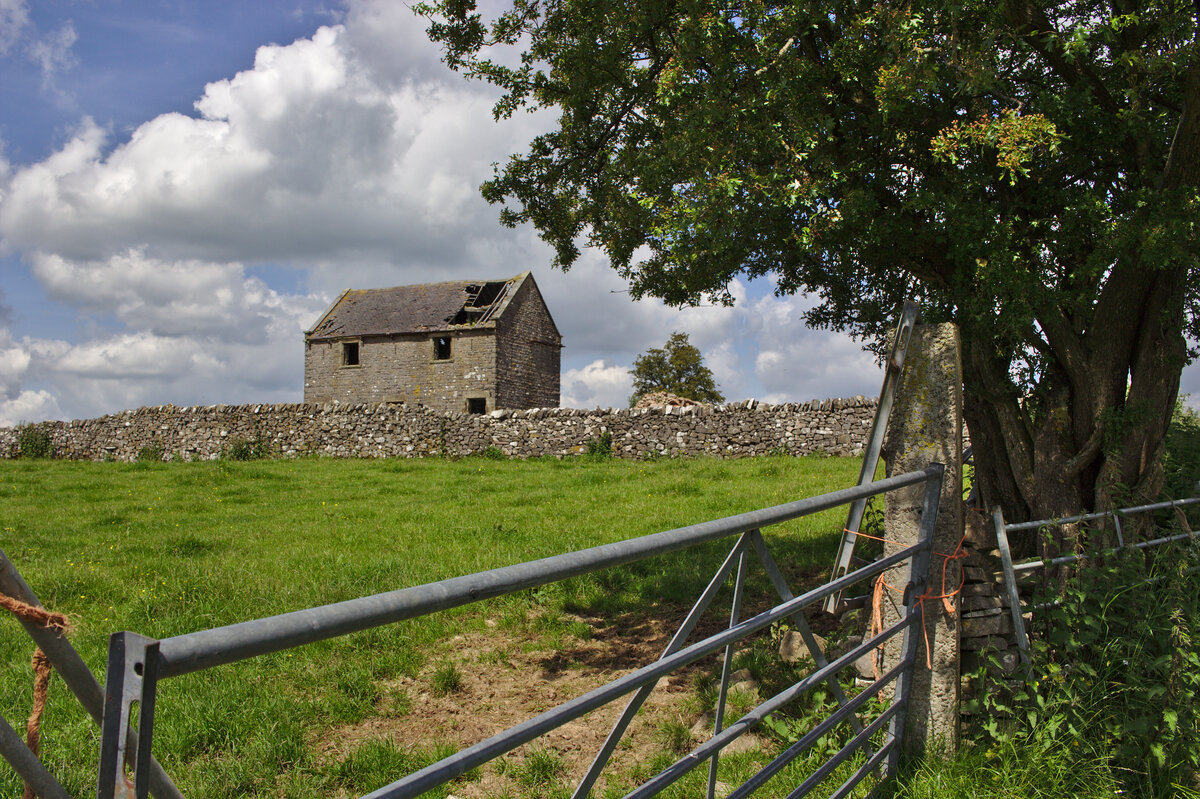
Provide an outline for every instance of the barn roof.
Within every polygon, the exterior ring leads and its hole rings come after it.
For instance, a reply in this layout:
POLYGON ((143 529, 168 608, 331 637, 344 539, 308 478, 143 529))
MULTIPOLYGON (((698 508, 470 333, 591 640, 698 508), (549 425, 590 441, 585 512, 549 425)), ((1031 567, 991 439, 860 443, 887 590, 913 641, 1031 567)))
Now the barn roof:
POLYGON ((490 324, 503 313, 520 284, 529 276, 527 272, 506 280, 492 281, 454 281, 377 289, 345 290, 305 336, 310 340, 363 336, 435 332, 490 324))

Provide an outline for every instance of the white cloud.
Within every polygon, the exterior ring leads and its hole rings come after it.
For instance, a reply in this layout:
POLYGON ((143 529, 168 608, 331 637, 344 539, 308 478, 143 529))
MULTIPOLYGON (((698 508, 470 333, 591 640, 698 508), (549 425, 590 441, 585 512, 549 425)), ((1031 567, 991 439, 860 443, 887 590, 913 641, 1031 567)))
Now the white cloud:
POLYGON ((270 338, 254 344, 232 344, 220 340, 162 336, 141 332, 94 338, 76 345, 54 340, 23 339, 16 347, 4 351, 3 363, 16 362, 22 387, 14 391, 10 380, 1 384, 8 390, 2 402, 6 416, 33 421, 41 418, 88 417, 142 405, 296 401, 300 390, 303 356, 300 332, 297 328, 285 339, 270 338), (53 415, 46 417, 31 416, 32 409, 41 407, 53 415), (40 396, 46 401, 31 402, 40 396))
POLYGON ((378 85, 343 27, 323 27, 310 39, 259 48, 254 68, 208 85, 196 105, 198 118, 169 113, 148 121, 106 155, 107 135, 88 120, 62 150, 43 162, 16 170, 0 213, 0 233, 12 248, 55 252, 71 259, 90 260, 138 247, 157 258, 289 262, 308 267, 346 257, 443 271, 464 263, 467 245, 504 233, 477 194, 477 186, 490 172, 490 164, 522 145, 535 129, 532 117, 494 126, 490 114, 492 94, 445 71, 438 81, 378 85))
POLYGON ((22 0, 0 0, 0 56, 6 55, 19 40, 24 30, 29 23, 27 3, 22 0))
POLYGON ((72 23, 68 21, 56 31, 31 41, 26 48, 31 59, 40 66, 45 84, 49 85, 57 74, 74 66, 76 62, 72 49, 78 37, 72 23))
POLYGON ((609 364, 602 360, 596 360, 581 368, 568 369, 563 372, 561 388, 562 394, 561 406, 573 408, 596 408, 626 407, 632 390, 632 379, 629 367, 609 364))
POLYGON ((33 271, 50 295, 91 312, 112 313, 129 327, 161 336, 207 336, 230 342, 253 342, 281 334, 280 324, 292 331, 321 309, 324 297, 285 297, 268 288, 261 280, 245 276, 242 264, 193 261, 164 262, 148 258, 140 251, 131 251, 102 262, 71 262, 57 255, 35 254, 33 271))
POLYGON ((8 340, 0 350, 0 396, 11 398, 19 394, 21 385, 28 371, 31 361, 31 356, 28 351, 8 340))
POLYGON ((795 296, 783 297, 767 296, 755 301, 748 310, 751 333, 759 345, 754 365, 755 376, 769 394, 764 398, 773 401, 819 399, 858 395, 877 396, 882 380, 882 371, 870 354, 863 352, 859 344, 842 335, 806 328, 801 315, 811 305, 806 298, 795 296))
POLYGON ((51 295, 101 318, 110 315, 130 329, 127 333, 99 334, 78 343, 49 339, 15 338, 0 328, 0 394, 9 409, 3 413, 25 419, 38 408, 55 415, 92 416, 128 407, 171 402, 178 404, 297 400, 303 367, 302 332, 326 305, 326 297, 279 293, 245 272, 239 264, 155 261, 133 251, 103 262, 72 262, 56 255, 34 254, 34 273, 51 295))
POLYGON ((14 398, 0 401, 0 426, 11 427, 28 422, 59 418, 62 414, 56 399, 50 392, 43 390, 24 391, 14 398))

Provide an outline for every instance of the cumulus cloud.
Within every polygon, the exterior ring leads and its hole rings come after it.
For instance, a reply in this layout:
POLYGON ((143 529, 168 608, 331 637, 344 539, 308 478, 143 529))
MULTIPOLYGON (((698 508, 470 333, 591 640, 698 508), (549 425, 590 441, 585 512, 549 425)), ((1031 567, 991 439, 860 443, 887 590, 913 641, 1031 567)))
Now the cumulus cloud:
POLYGON ((36 359, 43 354, 65 346, 63 342, 39 342, 26 339, 19 341, 13 338, 7 326, 0 326, 0 426, 11 426, 23 422, 60 417, 61 410, 54 395, 45 389, 27 390, 23 386, 36 366, 36 359))
POLYGON ((878 394, 883 372, 872 355, 864 352, 859 344, 842 335, 806 328, 801 316, 810 305, 807 299, 797 296, 782 297, 767 296, 754 302, 748 309, 750 333, 758 343, 758 352, 754 361, 755 376, 768 393, 764 399, 776 401, 878 394))
POLYGON ((43 418, 88 417, 125 408, 156 404, 199 404, 295 401, 303 360, 299 328, 285 340, 271 338, 255 344, 231 345, 219 340, 157 336, 151 333, 137 332, 95 338, 76 344, 55 340, 25 338, 0 351, 0 425, 43 418), (32 414, 40 407, 46 415, 32 414))
POLYGON ((102 262, 73 262, 56 255, 35 254, 33 272, 51 295, 92 314, 97 320, 110 316, 128 328, 127 332, 101 333, 76 343, 53 339, 17 338, 0 327, 0 423, 41 418, 35 413, 79 417, 148 404, 297 400, 303 365, 302 332, 324 308, 326 297, 277 292, 244 271, 240 265, 197 262, 158 262, 135 250, 102 262))
POLYGON ((12 427, 23 423, 58 418, 63 415, 55 397, 50 392, 43 390, 36 391, 24 391, 14 398, 0 400, 0 426, 12 427))
POLYGON ((252 69, 208 85, 196 105, 198 117, 166 113, 141 125, 128 140, 110 149, 107 133, 88 120, 62 150, 41 163, 17 170, 0 213, 0 233, 12 247, 52 251, 72 259, 94 259, 137 246, 158 258, 289 262, 308 267, 354 254, 357 259, 445 270, 465 262, 465 245, 501 232, 492 212, 478 198, 476 185, 490 170, 490 164, 528 139, 532 131, 526 118, 500 127, 490 121, 491 94, 450 74, 438 82, 375 83, 343 26, 332 26, 287 46, 261 46, 252 69))
POLYGON ((566 369, 563 374, 561 387, 563 407, 581 408, 601 408, 626 407, 632 390, 632 379, 629 367, 610 364, 602 360, 596 360, 580 368, 566 369))
POLYGON ((296 314, 313 314, 323 298, 312 298, 295 306, 296 298, 288 299, 267 287, 261 280, 245 276, 241 263, 213 263, 192 260, 165 262, 146 257, 144 252, 136 249, 100 262, 71 262, 58 255, 35 254, 33 272, 52 296, 84 309, 112 313, 129 327, 159 336, 205 336, 243 344, 282 334, 284 328, 293 332, 301 321, 296 314))
POLYGON ((29 369, 31 361, 31 354, 24 348, 18 345, 10 339, 6 342, 0 339, 0 394, 9 400, 19 394, 22 383, 29 369))

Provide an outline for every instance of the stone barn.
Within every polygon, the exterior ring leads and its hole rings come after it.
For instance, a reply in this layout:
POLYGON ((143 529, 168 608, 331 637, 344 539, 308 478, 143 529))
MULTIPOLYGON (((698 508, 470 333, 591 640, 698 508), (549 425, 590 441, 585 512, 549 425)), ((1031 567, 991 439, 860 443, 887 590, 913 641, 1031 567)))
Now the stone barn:
POLYGON ((502 408, 558 407, 560 399, 560 364, 561 336, 530 272, 506 280, 449 282, 366 290, 345 290, 305 335, 305 403, 401 402, 444 411, 483 413, 502 408))

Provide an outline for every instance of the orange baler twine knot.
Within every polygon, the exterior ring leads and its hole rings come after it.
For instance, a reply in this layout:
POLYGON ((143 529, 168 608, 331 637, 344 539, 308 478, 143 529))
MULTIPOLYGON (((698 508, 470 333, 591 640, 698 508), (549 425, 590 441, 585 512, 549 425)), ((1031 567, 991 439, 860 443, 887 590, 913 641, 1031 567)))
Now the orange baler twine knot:
MULTIPOLYGON (((947 614, 954 616, 958 611, 952 599, 959 594, 963 587, 963 578, 960 572, 960 584, 951 591, 946 591, 946 572, 951 562, 961 560, 967 557, 964 547, 965 534, 951 554, 934 551, 930 553, 943 559, 941 585, 941 593, 936 594, 929 588, 915 598, 921 614, 923 637, 924 635, 927 668, 932 668, 931 655, 927 630, 925 626, 925 601, 930 600, 941 600, 947 614)), ((882 600, 885 588, 902 595, 904 591, 886 582, 886 575, 882 572, 875 582, 872 594, 872 614, 869 636, 873 637, 883 631, 882 600)), ((881 643, 875 648, 872 661, 874 677, 880 679, 885 644, 881 643)), ((845 530, 856 535, 894 545, 903 548, 902 543, 860 532, 845 530)))
MULTIPOLYGON (((33 705, 26 729, 26 744, 35 757, 39 754, 41 720, 47 701, 49 684, 52 673, 51 663, 41 648, 36 647, 30 662, 34 673, 34 690, 33 705)), ((54 612, 0 593, 0 606, 8 610, 21 621, 47 629, 57 630, 61 634, 66 634, 70 628, 70 622, 65 614, 54 612)), ((35 799, 35 795, 31 787, 26 784, 22 799, 35 799)))

